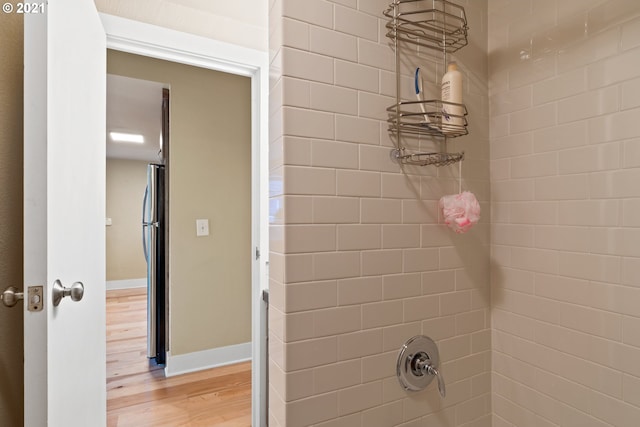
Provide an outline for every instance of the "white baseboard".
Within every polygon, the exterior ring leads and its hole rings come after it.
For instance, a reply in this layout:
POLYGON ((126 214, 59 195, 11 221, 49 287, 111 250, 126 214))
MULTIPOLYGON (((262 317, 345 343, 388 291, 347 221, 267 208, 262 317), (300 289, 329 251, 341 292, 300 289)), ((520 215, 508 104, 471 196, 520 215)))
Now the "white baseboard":
POLYGON ((138 279, 130 279, 124 280, 106 281, 106 290, 126 289, 135 288, 143 288, 147 286, 147 278, 142 278, 138 279))
POLYGON ((165 369, 165 376, 169 377, 192 372, 243 362, 251 360, 252 342, 245 343, 196 352, 174 356, 167 352, 167 359, 165 369))

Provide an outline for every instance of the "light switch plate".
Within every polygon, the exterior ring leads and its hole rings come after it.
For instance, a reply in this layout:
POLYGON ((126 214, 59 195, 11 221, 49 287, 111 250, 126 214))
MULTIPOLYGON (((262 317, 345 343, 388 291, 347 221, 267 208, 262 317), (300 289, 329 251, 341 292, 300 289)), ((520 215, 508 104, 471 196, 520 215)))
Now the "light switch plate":
POLYGON ((199 236, 208 236, 209 234, 209 220, 207 219, 197 219, 196 222, 196 235, 199 236))

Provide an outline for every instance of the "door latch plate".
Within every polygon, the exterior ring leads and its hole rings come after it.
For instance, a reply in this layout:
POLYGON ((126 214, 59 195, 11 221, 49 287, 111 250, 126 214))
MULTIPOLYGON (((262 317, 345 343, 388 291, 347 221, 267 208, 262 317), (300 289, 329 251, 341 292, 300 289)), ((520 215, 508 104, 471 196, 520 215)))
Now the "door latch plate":
POLYGON ((43 302, 44 297, 43 296, 43 286, 28 286, 28 311, 34 312, 38 312, 43 310, 44 303, 43 302))

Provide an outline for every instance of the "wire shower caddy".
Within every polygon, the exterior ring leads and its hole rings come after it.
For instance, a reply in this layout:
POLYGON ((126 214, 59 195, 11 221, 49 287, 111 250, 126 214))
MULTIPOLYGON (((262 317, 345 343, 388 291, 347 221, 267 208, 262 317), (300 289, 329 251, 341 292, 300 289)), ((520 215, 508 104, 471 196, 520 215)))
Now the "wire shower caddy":
POLYGON ((402 146, 402 134, 442 138, 446 146, 447 139, 468 135, 467 109, 464 105, 434 99, 413 101, 405 101, 401 99, 400 53, 401 43, 442 52, 444 65, 447 63, 447 54, 455 52, 468 44, 467 35, 468 27, 464 8, 446 0, 394 0, 383 13, 389 20, 386 25, 387 31, 386 36, 392 40, 395 53, 396 81, 396 103, 388 108, 388 130, 396 135, 398 147, 392 151, 392 157, 403 164, 425 166, 430 165, 443 166, 464 160, 464 153, 430 152, 407 153, 406 148, 402 146), (444 111, 458 111, 458 115, 444 111))

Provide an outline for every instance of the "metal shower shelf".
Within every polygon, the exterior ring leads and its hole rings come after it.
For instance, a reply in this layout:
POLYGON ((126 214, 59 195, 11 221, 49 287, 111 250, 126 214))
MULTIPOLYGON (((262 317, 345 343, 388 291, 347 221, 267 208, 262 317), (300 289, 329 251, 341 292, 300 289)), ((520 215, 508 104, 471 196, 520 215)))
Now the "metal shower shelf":
POLYGON ((405 154, 405 148, 395 149, 391 152, 392 157, 403 164, 422 166, 426 166, 433 165, 438 167, 445 166, 464 160, 464 152, 456 153, 437 152, 427 153, 415 153, 405 154))
POLYGON ((446 0, 394 0, 383 13, 389 20, 385 26, 388 30, 387 37, 420 46, 450 53, 454 52, 467 45, 467 21, 464 8, 446 0))
POLYGON ((437 100, 428 100, 424 101, 402 101, 387 108, 388 115, 389 131, 400 131, 404 134, 424 135, 453 138, 468 134, 467 125, 467 111, 465 105, 437 100), (444 112, 445 106, 450 107, 445 109, 452 111, 460 111, 461 115, 456 115, 444 112))

